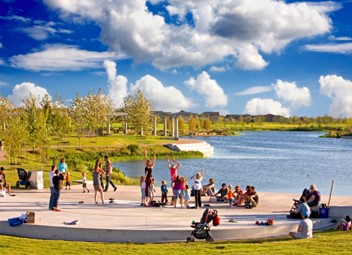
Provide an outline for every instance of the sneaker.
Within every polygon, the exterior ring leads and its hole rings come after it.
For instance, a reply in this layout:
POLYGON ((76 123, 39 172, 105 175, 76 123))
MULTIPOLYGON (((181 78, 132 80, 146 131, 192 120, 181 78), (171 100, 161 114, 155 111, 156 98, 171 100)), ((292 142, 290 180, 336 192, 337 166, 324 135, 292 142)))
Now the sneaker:
POLYGON ((117 188, 116 186, 114 189, 114 193, 117 189, 117 188))
POLYGON ((59 212, 62 210, 58 208, 55 208, 54 211, 59 212))

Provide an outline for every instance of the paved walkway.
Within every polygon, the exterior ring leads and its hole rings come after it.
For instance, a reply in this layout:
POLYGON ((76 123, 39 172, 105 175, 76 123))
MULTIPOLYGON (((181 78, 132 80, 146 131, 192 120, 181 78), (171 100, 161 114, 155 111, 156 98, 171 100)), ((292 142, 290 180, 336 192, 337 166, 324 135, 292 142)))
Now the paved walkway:
MULTIPOLYGON (((0 197, 0 233, 20 236, 50 239, 93 241, 124 242, 128 240, 138 242, 185 241, 191 232, 190 224, 193 220, 198 221, 202 215, 204 208, 196 209, 174 208, 170 206, 162 207, 140 207, 140 192, 138 187, 132 186, 118 186, 116 193, 111 190, 105 193, 106 206, 96 206, 94 202, 94 193, 91 187, 91 193, 82 193, 81 185, 74 185, 71 190, 63 190, 60 199, 61 212, 48 211, 48 202, 50 194, 49 189, 39 190, 14 190, 16 196, 0 197), (20 216, 25 211, 34 211, 36 215, 36 224, 24 224, 18 227, 9 227, 6 219, 20 216), (78 219, 79 225, 65 225, 64 222, 70 222, 78 219), (109 198, 115 198, 115 203, 109 203, 109 198), (81 205, 79 201, 85 201, 81 205)), ((292 198, 297 198, 299 194, 287 194, 259 193, 260 199, 260 204, 258 208, 250 209, 235 207, 229 207, 228 204, 220 203, 210 204, 211 208, 218 210, 221 220, 221 225, 211 228, 213 237, 218 240, 231 239, 238 239, 261 238, 287 235, 288 231, 297 229, 297 220, 288 220, 285 216, 292 205, 292 198), (255 221, 265 221, 270 218, 274 218, 275 226, 255 226, 255 221), (231 218, 235 222, 230 222, 231 218)), ((330 205, 352 205, 351 197, 333 197, 330 205)), ((330 223, 330 219, 315 219, 315 225, 330 223)), ((207 197, 203 197, 204 204, 208 204, 207 197)), ((322 202, 328 202, 324 197, 322 202)))

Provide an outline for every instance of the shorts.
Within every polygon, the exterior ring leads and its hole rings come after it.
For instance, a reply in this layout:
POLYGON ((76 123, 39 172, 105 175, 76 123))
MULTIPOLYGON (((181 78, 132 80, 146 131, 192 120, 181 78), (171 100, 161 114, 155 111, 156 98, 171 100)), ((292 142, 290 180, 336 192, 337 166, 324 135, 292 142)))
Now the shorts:
POLYGON ((145 188, 141 188, 141 198, 144 199, 146 198, 145 192, 145 188))
POLYGON ((184 196, 181 194, 182 190, 174 190, 174 197, 175 199, 180 198, 182 198, 184 196))
POLYGON ((88 187, 87 186, 87 183, 83 183, 82 186, 84 188, 88 187))

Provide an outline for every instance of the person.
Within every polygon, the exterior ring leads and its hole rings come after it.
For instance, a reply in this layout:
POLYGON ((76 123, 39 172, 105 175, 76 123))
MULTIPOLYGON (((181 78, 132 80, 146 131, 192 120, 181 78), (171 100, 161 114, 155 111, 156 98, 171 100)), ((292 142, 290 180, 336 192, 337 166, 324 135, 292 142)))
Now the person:
POLYGON ((62 158, 60 161, 60 162, 57 167, 58 170, 63 174, 65 174, 68 168, 66 163, 65 162, 65 158, 62 158))
POLYGON ((309 219, 310 213, 310 209, 306 201, 306 198, 302 196, 300 199, 299 205, 298 205, 296 209, 291 210, 290 215, 288 215, 288 219, 289 218, 301 219, 302 217, 301 215, 307 216, 309 219))
POLYGON ((156 162, 156 155, 154 151, 154 160, 152 161, 148 159, 147 158, 147 150, 145 150, 144 153, 144 159, 145 169, 146 183, 146 187, 145 194, 147 198, 149 194, 149 187, 152 180, 152 174, 153 168, 156 162))
POLYGON ((71 177, 69 173, 70 172, 66 172, 65 181, 66 181, 66 185, 65 190, 69 189, 70 191, 71 189, 71 177))
POLYGON ((312 238, 313 234, 312 235, 313 228, 313 224, 311 220, 306 216, 301 214, 302 218, 300 222, 298 227, 297 232, 289 232, 289 235, 295 239, 303 239, 312 238))
POLYGON ((11 186, 9 182, 7 182, 5 173, 3 172, 5 171, 4 167, 0 167, 0 190, 2 191, 6 189, 8 194, 11 196, 15 196, 13 193, 12 195, 11 186))
POLYGON ((222 183, 222 184, 221 188, 212 196, 216 197, 218 201, 222 201, 227 202, 228 198, 228 191, 226 183, 222 183))
POLYGON ((338 221, 336 228, 338 230, 344 230, 344 231, 348 230, 352 230, 352 226, 351 219, 349 215, 347 215, 343 220, 343 218, 338 221))
POLYGON ((188 184, 185 185, 185 189, 184 194, 185 192, 184 199, 184 203, 186 208, 189 209, 190 207, 189 203, 190 199, 190 196, 191 190, 188 184))
POLYGON ((177 199, 180 199, 180 204, 182 208, 183 200, 182 192, 183 190, 183 184, 180 176, 178 175, 175 180, 173 189, 174 199, 174 206, 176 209, 177 203, 177 199))
POLYGON ((146 201, 146 195, 145 191, 146 187, 146 178, 143 174, 140 178, 140 182, 141 194, 141 206, 148 206, 147 202, 146 201))
POLYGON ((213 196, 214 193, 215 183, 213 178, 210 178, 209 181, 209 183, 203 186, 202 191, 202 196, 208 195, 209 196, 213 196))
POLYGON ((321 195, 319 191, 318 192, 317 187, 315 184, 311 184, 313 185, 310 185, 309 193, 307 197, 307 203, 309 207, 313 207, 318 205, 319 204, 321 199, 321 195))
POLYGON ((86 173, 84 172, 82 172, 82 184, 83 192, 84 194, 87 190, 87 193, 89 193, 89 189, 87 187, 87 182, 86 173))
POLYGON ((195 196, 195 208, 200 208, 202 207, 201 196, 201 192, 203 187, 202 186, 202 182, 201 184, 204 174, 204 169, 201 170, 203 171, 197 173, 191 177, 191 180, 193 180, 193 188, 195 196))
POLYGON ((237 203, 237 206, 242 206, 245 202, 247 197, 250 193, 250 185, 247 185, 246 187, 246 191, 240 195, 237 203))
POLYGON ((105 192, 107 192, 109 188, 109 184, 111 184, 115 192, 117 189, 116 185, 113 183, 111 179, 112 175, 112 166, 111 162, 108 157, 107 155, 104 156, 105 164, 105 169, 106 181, 106 185, 104 191, 105 192))
POLYGON ((149 203, 153 201, 154 200, 155 192, 155 180, 156 179, 152 178, 151 182, 148 188, 148 195, 149 203))
POLYGON ((259 201, 259 197, 254 186, 251 186, 250 189, 250 193, 247 194, 249 195, 247 195, 245 204, 247 209, 250 209, 254 207, 257 207, 259 201))
POLYGON ((95 170, 93 173, 93 184, 95 193, 94 198, 95 204, 98 205, 97 198, 97 194, 99 191, 101 199, 102 206, 104 203, 104 197, 103 190, 101 186, 100 179, 100 177, 103 173, 102 165, 99 159, 98 159, 95 164, 95 170))
POLYGON ((50 193, 49 206, 49 210, 54 210, 54 202, 56 194, 56 190, 54 189, 53 178, 55 176, 55 172, 57 169, 55 165, 52 165, 51 167, 51 171, 49 172, 50 188, 50 193))
POLYGON ((62 188, 62 183, 64 179, 64 175, 65 174, 61 173, 57 168, 54 173, 55 173, 54 177, 53 178, 54 194, 53 209, 55 211, 61 211, 58 206, 58 202, 60 197, 60 193, 62 188))
POLYGON ((179 162, 173 159, 172 160, 175 164, 170 165, 170 160, 171 159, 167 158, 167 165, 169 169, 170 173, 171 181, 171 186, 173 186, 173 182, 174 182, 178 174, 178 170, 181 165, 179 162))
POLYGON ((162 205, 166 205, 168 202, 167 194, 168 192, 167 185, 165 180, 162 180, 161 185, 161 201, 162 205))
POLYGON ((230 208, 231 207, 234 201, 233 194, 233 187, 230 183, 230 185, 228 185, 228 192, 227 196, 229 204, 230 208))
POLYGON ((235 188, 234 193, 233 191, 234 205, 238 205, 239 204, 239 200, 241 196, 243 193, 243 192, 239 185, 236 185, 235 188))

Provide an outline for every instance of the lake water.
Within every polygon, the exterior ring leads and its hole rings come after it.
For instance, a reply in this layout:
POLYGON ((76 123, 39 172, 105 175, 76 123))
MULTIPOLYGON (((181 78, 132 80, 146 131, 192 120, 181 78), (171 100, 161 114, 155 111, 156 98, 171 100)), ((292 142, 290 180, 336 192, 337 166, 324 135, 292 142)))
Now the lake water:
MULTIPOLYGON (((214 178, 218 189, 223 182, 228 184, 239 185, 243 188, 247 185, 255 185, 258 191, 291 193, 295 194, 300 192, 314 182, 322 194, 329 194, 332 180, 335 180, 333 195, 352 195, 352 139, 334 139, 318 138, 323 133, 313 132, 244 132, 239 136, 213 137, 198 137, 197 139, 206 141, 214 147, 214 154, 211 158, 180 160, 181 164, 178 174, 189 177, 204 167, 205 175, 202 184, 206 184, 209 178, 214 178)), ((144 174, 143 162, 120 162, 113 164, 130 176, 139 176, 144 174)), ((157 160, 153 173, 157 186, 164 179, 169 183, 169 173, 166 160, 157 160)))

